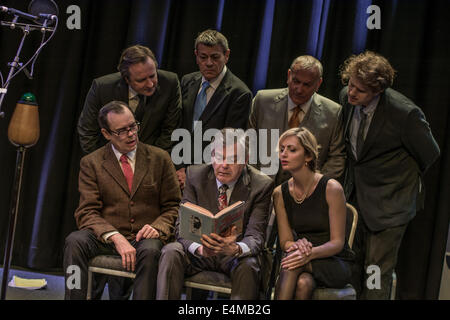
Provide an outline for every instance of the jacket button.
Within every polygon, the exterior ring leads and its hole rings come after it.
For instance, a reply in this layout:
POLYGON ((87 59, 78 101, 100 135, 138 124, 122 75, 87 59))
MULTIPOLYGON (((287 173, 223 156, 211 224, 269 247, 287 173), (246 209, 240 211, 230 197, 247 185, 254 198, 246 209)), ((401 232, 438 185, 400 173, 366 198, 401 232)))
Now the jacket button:
POLYGON ((134 206, 134 201, 130 201, 130 206, 134 206))
POLYGON ((133 219, 132 217, 130 220, 130 223, 134 223, 135 221, 134 217, 133 219))

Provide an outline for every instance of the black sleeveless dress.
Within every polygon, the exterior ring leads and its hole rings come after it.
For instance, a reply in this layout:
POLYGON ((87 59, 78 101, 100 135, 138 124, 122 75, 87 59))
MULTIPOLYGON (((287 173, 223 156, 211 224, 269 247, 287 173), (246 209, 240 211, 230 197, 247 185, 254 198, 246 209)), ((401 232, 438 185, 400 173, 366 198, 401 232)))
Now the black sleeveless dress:
MULTIPOLYGON (((284 182, 281 187, 284 203, 288 218, 294 237, 294 241, 305 237, 314 247, 322 245, 330 240, 330 236, 328 204, 326 200, 326 189, 327 183, 330 178, 323 176, 319 181, 313 193, 300 204, 296 203, 289 192, 289 188, 288 181, 284 182)), ((340 288, 350 283, 351 273, 351 269, 348 260, 351 260, 351 253, 347 243, 345 243, 344 249, 337 255, 325 258, 317 259, 311 261, 313 276, 319 286, 334 288, 340 288)))

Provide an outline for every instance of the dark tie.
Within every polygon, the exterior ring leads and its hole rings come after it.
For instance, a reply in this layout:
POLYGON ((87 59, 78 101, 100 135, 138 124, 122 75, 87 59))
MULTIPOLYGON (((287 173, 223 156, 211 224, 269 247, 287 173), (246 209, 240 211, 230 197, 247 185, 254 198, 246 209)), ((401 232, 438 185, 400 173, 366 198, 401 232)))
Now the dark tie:
POLYGON ((143 95, 139 94, 138 96, 139 100, 139 102, 135 112, 135 118, 138 122, 142 122, 143 117, 145 112, 146 107, 146 103, 147 97, 143 95))
POLYGON ((364 133, 366 125, 367 115, 360 106, 359 112, 360 116, 360 120, 357 138, 357 143, 356 148, 357 158, 359 159, 363 148, 365 137, 364 138, 364 133))
POLYGON ((122 165, 122 169, 130 191, 130 193, 132 189, 133 177, 133 171, 131 166, 129 162, 128 161, 128 157, 125 155, 127 154, 122 154, 121 158, 120 156, 120 161, 122 165))
POLYGON ((290 128, 294 128, 299 127, 301 121, 299 118, 299 114, 303 112, 302 108, 298 105, 294 108, 293 113, 288 122, 289 129, 290 128))
POLYGON ((206 89, 210 86, 208 81, 204 81, 202 85, 202 89, 201 90, 197 96, 195 103, 194 110, 194 115, 193 120, 196 121, 200 118, 206 106, 207 102, 206 89))
POLYGON ((219 188, 218 202, 218 206, 219 210, 220 211, 227 207, 228 206, 227 201, 227 196, 226 191, 228 190, 228 186, 226 184, 222 184, 219 188))

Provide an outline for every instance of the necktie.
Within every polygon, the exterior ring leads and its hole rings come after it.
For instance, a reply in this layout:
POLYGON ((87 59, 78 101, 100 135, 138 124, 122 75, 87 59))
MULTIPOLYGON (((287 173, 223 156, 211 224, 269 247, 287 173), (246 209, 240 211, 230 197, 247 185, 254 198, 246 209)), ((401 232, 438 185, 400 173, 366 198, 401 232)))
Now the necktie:
POLYGON ((147 97, 143 95, 138 95, 139 99, 139 102, 135 111, 135 118, 138 122, 142 122, 142 119, 144 115, 145 111, 147 97))
POLYGON ((300 124, 303 119, 303 111, 302 109, 299 105, 295 107, 293 113, 288 122, 289 128, 294 128, 299 127, 300 124), (301 116, 301 120, 300 118, 301 116))
POLYGON ((129 162, 128 161, 128 157, 125 155, 127 154, 122 154, 121 158, 120 156, 120 161, 122 165, 122 169, 130 191, 130 193, 132 189, 133 177, 133 171, 129 162))
POLYGON ((227 197, 226 192, 228 188, 228 187, 226 184, 222 184, 219 188, 218 202, 218 206, 219 210, 220 211, 227 207, 228 206, 227 201, 227 197))
POLYGON ((365 112, 364 113, 361 106, 359 110, 360 116, 360 121, 358 131, 356 148, 357 158, 359 159, 361 152, 363 148, 365 138, 364 135, 366 124, 367 116, 365 112))
POLYGON ((139 104, 140 100, 139 95, 135 95, 135 96, 130 99, 129 98, 129 103, 128 103, 130 108, 135 112, 139 104))
POLYGON ((207 103, 207 99, 206 92, 207 88, 210 86, 208 81, 204 81, 202 85, 202 89, 201 90, 197 96, 195 103, 194 110, 194 115, 193 120, 195 121, 199 119, 205 108, 207 103))

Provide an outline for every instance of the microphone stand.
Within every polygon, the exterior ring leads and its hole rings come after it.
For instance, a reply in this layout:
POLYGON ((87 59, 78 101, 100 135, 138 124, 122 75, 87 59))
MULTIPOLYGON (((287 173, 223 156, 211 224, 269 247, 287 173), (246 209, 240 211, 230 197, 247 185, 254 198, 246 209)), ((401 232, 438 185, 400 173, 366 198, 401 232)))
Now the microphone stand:
POLYGON ((16 167, 10 206, 10 216, 8 233, 4 256, 4 264, 0 300, 5 300, 6 296, 7 284, 11 262, 14 240, 14 236, 17 222, 18 210, 19 209, 22 180, 26 149, 36 144, 39 138, 40 133, 38 107, 34 94, 25 94, 17 104, 11 119, 8 129, 8 137, 10 142, 17 147, 16 167))
MULTIPOLYGON (((36 99, 33 97, 27 97, 25 104, 18 104, 12 118, 8 132, 8 136, 11 142, 18 147, 17 150, 16 167, 10 206, 10 217, 7 241, 5 248, 4 259, 4 265, 1 289, 0 300, 6 300, 7 283, 11 262, 17 218, 20 201, 20 197, 22 182, 22 176, 26 149, 36 143, 39 135, 39 127, 37 110, 30 109, 26 103, 30 102, 31 106, 36 99), (23 140, 24 134, 27 139, 23 140)), ((43 46, 46 42, 42 44, 30 60, 24 65, 20 62, 20 55, 26 38, 32 30, 39 30, 45 35, 45 31, 54 31, 54 28, 46 27, 49 19, 45 19, 43 25, 37 25, 17 23, 18 17, 17 14, 11 22, 0 21, 2 26, 8 26, 12 29, 19 27, 24 31, 17 51, 13 61, 9 63, 10 69, 6 82, 1 84, 0 91, 0 118, 4 118, 4 112, 1 111, 1 107, 7 92, 11 79, 19 72, 26 67, 27 64, 37 57, 43 46)), ((30 78, 29 74, 25 73, 30 78)))
POLYGON ((14 238, 16 226, 18 209, 20 201, 20 194, 22 182, 22 178, 26 148, 23 146, 19 146, 17 150, 16 167, 13 187, 12 192, 12 196, 10 206, 10 217, 7 241, 5 249, 4 258, 3 275, 2 279, 1 292, 0 300, 5 300, 6 296, 7 284, 11 262, 12 252, 14 242, 14 238))
POLYGON ((43 26, 37 25, 27 24, 21 23, 17 23, 18 17, 19 16, 15 16, 12 22, 1 21, 1 26, 8 26, 12 29, 15 29, 17 26, 23 30, 23 35, 21 40, 15 57, 12 62, 8 63, 10 67, 9 73, 5 83, 5 88, 0 87, 0 118, 4 118, 4 113, 1 109, 3 101, 6 95, 9 85, 10 81, 12 78, 16 69, 18 69, 23 66, 20 62, 20 54, 24 45, 25 39, 31 31, 38 30, 42 31, 44 33, 47 31, 54 31, 54 28, 46 27, 48 19, 46 19, 43 26))

